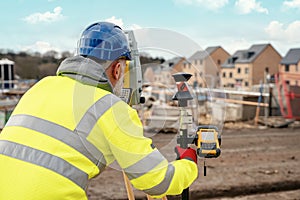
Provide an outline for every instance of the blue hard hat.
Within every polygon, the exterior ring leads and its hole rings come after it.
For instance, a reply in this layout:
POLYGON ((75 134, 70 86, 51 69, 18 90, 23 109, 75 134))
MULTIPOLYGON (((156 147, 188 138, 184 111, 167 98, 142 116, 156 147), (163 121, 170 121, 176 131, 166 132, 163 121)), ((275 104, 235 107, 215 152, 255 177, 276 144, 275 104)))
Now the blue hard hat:
POLYGON ((78 43, 77 52, 80 55, 87 56, 91 56, 101 60, 110 60, 112 61, 116 59, 124 57, 127 60, 131 60, 131 56, 128 42, 126 36, 120 27, 112 23, 108 22, 99 22, 93 24, 89 26, 84 30, 78 43))

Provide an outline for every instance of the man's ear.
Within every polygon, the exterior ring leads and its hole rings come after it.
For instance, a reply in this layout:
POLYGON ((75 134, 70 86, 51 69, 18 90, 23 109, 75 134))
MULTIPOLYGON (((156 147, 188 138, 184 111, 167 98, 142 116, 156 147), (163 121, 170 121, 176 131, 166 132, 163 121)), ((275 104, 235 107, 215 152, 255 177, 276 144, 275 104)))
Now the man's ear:
POLYGON ((121 72, 122 68, 121 70, 121 65, 118 61, 113 67, 112 72, 113 78, 117 80, 119 80, 121 76, 121 72))

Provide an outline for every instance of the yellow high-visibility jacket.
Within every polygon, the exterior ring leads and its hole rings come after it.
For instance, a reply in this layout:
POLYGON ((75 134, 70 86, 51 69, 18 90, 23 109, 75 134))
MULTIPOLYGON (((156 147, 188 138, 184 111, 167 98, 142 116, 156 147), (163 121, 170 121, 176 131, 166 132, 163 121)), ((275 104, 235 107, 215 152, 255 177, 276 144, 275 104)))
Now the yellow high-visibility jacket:
POLYGON ((143 128, 136 111, 110 92, 111 88, 100 65, 89 59, 80 57, 74 57, 64 61, 59 68, 57 76, 51 76, 43 79, 24 94, 0 135, 0 200, 52 200, 57 199, 80 200, 87 199, 85 190, 89 179, 94 177, 103 171, 106 166, 115 161, 120 165, 136 188, 144 191, 154 197, 160 197, 166 195, 179 194, 196 179, 198 172, 197 166, 194 162, 187 160, 179 160, 169 163, 159 151, 154 147, 150 139, 143 136, 143 128), (76 72, 72 72, 74 67, 76 72))

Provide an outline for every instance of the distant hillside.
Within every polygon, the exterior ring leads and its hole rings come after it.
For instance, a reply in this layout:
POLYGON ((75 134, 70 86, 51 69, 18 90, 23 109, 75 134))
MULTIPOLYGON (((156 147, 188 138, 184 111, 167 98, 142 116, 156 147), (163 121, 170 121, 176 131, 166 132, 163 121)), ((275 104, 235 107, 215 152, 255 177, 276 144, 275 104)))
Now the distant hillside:
MULTIPOLYGON (((54 51, 49 51, 42 55, 38 53, 30 54, 26 52, 18 52, 20 53, 9 52, 3 53, 3 50, 0 50, 0 59, 6 58, 15 62, 15 66, 14 70, 15 74, 19 76, 22 79, 40 79, 46 76, 55 75, 56 72, 59 65, 66 57, 70 57, 72 54, 68 52, 64 52, 61 54, 61 58, 58 59, 58 53, 54 51)), ((142 56, 140 57, 141 64, 152 63, 156 62, 157 63, 162 63, 164 60, 160 58, 154 58, 142 56)))
POLYGON ((15 52, 8 52, 6 53, 0 52, 0 59, 5 58, 6 58, 15 62, 14 72, 17 75, 22 79, 40 79, 46 76, 51 75, 55 75, 55 73, 59 64, 65 57, 70 55, 70 53, 66 53, 62 54, 62 55, 66 56, 59 59, 55 58, 57 56, 57 52, 51 51, 42 55, 38 53, 33 54, 29 54, 25 52, 13 53, 15 52))

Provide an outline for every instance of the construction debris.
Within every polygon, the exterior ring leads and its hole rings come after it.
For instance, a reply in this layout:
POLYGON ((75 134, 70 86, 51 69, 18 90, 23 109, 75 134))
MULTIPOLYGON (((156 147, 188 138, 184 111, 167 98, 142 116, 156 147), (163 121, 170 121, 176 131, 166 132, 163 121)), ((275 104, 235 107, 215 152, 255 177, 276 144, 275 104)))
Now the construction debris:
POLYGON ((280 116, 271 116, 269 117, 259 117, 258 122, 259 123, 263 125, 265 125, 272 128, 286 128, 291 124, 295 122, 295 119, 286 119, 280 116))

